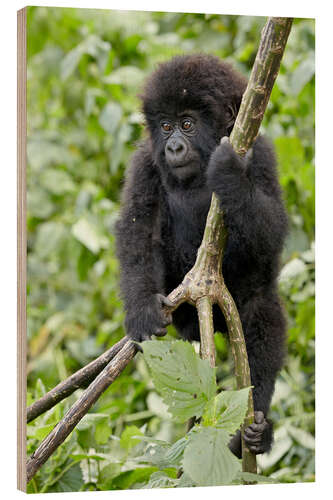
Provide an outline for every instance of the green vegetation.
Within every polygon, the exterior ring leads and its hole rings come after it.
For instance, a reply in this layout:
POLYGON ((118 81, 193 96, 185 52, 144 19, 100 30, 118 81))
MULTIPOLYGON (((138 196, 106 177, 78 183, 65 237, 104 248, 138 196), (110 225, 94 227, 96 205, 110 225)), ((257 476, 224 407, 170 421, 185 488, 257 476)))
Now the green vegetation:
MULTIPOLYGON (((118 264, 114 254, 113 228, 117 216, 124 171, 143 131, 138 94, 144 78, 158 63, 178 53, 204 51, 228 59, 246 75, 251 70, 265 18, 187 14, 108 11, 30 7, 28 13, 28 330, 29 349, 28 370, 28 404, 123 337, 123 312, 118 289, 118 264)), ((314 481, 314 90, 314 21, 297 19, 294 23, 281 68, 264 120, 263 131, 273 139, 278 153, 280 178, 290 218, 290 233, 283 257, 280 283, 289 321, 288 358, 277 383, 271 413, 275 426, 275 444, 271 454, 258 458, 262 474, 283 482, 314 481)), ((169 419, 165 402, 156 391, 161 389, 151 368, 156 390, 142 354, 135 360, 106 392, 78 427, 30 483, 29 492, 68 491, 185 485, 187 474, 177 480, 175 465, 181 456, 191 469, 194 463, 186 459, 190 444, 184 445, 185 424, 169 419), (155 461, 144 458, 153 442, 157 444, 155 461), (160 460, 168 461, 162 468, 160 460)), ((28 425, 28 454, 32 452, 76 398, 76 394, 28 425)), ((216 335, 218 389, 235 389, 227 343, 221 335, 216 335)), ((195 451, 198 437, 193 434, 191 445, 195 451)), ((206 403, 213 395, 205 387, 206 403)))

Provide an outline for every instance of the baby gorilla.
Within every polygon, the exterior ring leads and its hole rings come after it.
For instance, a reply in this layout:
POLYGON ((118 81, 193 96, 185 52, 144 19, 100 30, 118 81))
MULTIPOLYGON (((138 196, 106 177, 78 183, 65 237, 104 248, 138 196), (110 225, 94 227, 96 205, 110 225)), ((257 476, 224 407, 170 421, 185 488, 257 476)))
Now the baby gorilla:
MULTIPOLYGON (((163 312, 163 305, 168 305, 167 295, 179 284, 195 262, 197 250, 201 242, 212 193, 217 193, 223 210, 228 237, 222 265, 225 282, 235 301, 242 321, 251 371, 256 422, 246 429, 244 439, 252 452, 261 453, 269 450, 272 442, 272 426, 267 417, 276 377, 283 363, 285 338, 285 321, 277 291, 279 259, 287 229, 287 221, 276 172, 276 164, 272 146, 262 137, 257 138, 250 153, 243 159, 235 153, 228 139, 234 123, 246 85, 245 79, 227 64, 214 57, 206 55, 191 55, 177 57, 159 67, 147 81, 142 98, 147 127, 147 138, 135 154, 124 186, 122 211, 117 227, 117 249, 122 271, 121 284, 126 313, 125 325, 128 335, 139 342, 154 335, 164 335, 171 320, 184 340, 200 340, 196 309, 184 303, 168 318, 163 312)), ((227 332, 223 314, 214 305, 214 325, 216 331, 227 332)), ((240 432, 231 439, 230 447, 237 456, 241 453, 240 432)))

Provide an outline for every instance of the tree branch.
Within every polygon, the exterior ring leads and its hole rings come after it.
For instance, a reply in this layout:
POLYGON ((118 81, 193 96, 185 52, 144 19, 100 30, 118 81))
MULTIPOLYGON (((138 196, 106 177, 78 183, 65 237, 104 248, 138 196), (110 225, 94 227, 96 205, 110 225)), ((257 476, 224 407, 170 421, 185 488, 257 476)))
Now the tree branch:
POLYGON ((54 428, 43 441, 27 462, 27 482, 29 482, 34 475, 72 431, 79 422, 101 395, 112 383, 120 374, 136 354, 137 350, 136 346, 131 340, 127 340, 122 348, 84 392, 72 407, 67 412, 63 418, 54 428))
POLYGON ((268 103, 273 86, 279 71, 281 61, 292 25, 293 18, 270 17, 263 28, 260 43, 254 64, 246 90, 243 96, 239 112, 230 137, 231 142, 235 151, 242 156, 244 155, 251 146, 257 135, 268 103))
POLYGON ((70 395, 79 388, 84 387, 91 383, 102 370, 119 352, 129 339, 126 336, 97 358, 73 374, 64 381, 60 383, 41 398, 30 405, 27 409, 27 424, 45 412, 70 395))
MULTIPOLYGON (((278 74, 282 58, 292 25, 293 19, 289 18, 269 17, 263 29, 259 47, 247 87, 243 97, 238 115, 230 137, 230 141, 237 154, 244 155, 252 145, 256 137, 268 103, 274 83, 278 74)), ((230 316, 231 332, 228 327, 232 352, 235 364, 237 384, 238 388, 249 386, 251 381, 245 342, 243 337, 242 328, 238 313, 231 297, 225 297, 226 302, 222 302, 220 306, 226 317, 229 308, 223 306, 231 303, 230 316)), ((242 467, 244 472, 256 472, 256 458, 249 450, 244 442, 242 433, 242 467)), ((253 422, 254 414, 252 395, 250 393, 248 411, 242 427, 242 431, 253 422)))

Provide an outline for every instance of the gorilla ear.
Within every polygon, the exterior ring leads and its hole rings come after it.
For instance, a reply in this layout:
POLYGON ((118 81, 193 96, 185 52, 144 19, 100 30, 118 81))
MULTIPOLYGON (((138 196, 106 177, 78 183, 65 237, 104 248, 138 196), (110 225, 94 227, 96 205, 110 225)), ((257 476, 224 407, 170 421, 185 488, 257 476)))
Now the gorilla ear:
POLYGON ((225 113, 226 115, 226 126, 228 134, 229 135, 230 135, 234 125, 238 112, 239 106, 237 106, 235 102, 231 102, 227 104, 225 113))

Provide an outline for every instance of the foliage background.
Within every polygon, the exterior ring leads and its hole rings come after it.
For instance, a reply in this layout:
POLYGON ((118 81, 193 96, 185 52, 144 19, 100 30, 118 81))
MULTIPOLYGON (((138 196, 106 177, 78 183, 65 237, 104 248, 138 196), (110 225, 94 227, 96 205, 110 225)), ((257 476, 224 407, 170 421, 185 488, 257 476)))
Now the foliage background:
MULTIPOLYGON (((257 17, 168 13, 130 12, 35 7, 29 7, 28 14, 28 346, 28 404, 73 372, 97 356, 123 336, 123 312, 118 289, 118 264, 114 254, 113 228, 117 216, 124 172, 136 143, 143 135, 143 121, 137 96, 144 78, 158 63, 176 54, 200 51, 211 53, 231 61, 245 75, 251 70, 265 18, 257 17)), ((292 29, 280 73, 274 88, 262 129, 274 141, 278 156, 280 177, 290 218, 290 232, 283 256, 280 284, 288 315, 289 331, 287 361, 276 385, 271 414, 275 427, 275 444, 271 453, 260 458, 262 472, 284 482, 314 481, 314 120, 314 20, 297 19, 292 29)), ((141 447, 129 437, 142 433, 173 442, 184 433, 184 427, 170 421, 160 398, 153 388, 145 363, 140 356, 106 392, 72 435, 28 486, 30 492, 118 489, 144 486, 155 468, 139 465, 134 459, 141 447)), ((74 396, 28 426, 28 454, 32 452, 73 400, 74 396)), ((216 335, 219 387, 230 390, 234 385, 227 344, 221 335, 216 335)))

